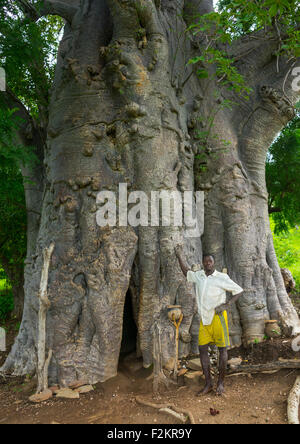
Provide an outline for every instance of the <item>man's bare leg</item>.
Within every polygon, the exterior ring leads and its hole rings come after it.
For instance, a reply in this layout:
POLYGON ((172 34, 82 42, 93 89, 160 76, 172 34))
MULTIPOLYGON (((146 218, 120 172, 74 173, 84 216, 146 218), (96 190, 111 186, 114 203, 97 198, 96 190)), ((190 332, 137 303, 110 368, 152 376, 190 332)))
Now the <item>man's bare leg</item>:
POLYGON ((220 346, 219 351, 219 376, 217 386, 216 394, 218 395, 222 395, 225 391, 224 387, 224 383, 226 372, 227 367, 228 355, 227 349, 226 347, 222 348, 220 346))
POLYGON ((200 358, 201 363, 203 371, 205 378, 205 386, 201 391, 197 393, 198 397, 200 395, 204 395, 208 393, 213 390, 213 385, 210 368, 210 361, 208 351, 208 345, 203 345, 205 346, 199 346, 200 358))

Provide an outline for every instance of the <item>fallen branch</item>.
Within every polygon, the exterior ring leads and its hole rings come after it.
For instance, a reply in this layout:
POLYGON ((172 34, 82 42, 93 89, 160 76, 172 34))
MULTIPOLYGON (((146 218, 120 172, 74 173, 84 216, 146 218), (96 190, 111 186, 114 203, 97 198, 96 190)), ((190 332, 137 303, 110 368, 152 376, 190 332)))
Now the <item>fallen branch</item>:
POLYGON ((288 397, 287 409, 288 423, 291 424, 299 424, 299 413, 300 391, 300 377, 299 375, 296 379, 295 383, 288 397))
MULTIPOLYGON (((195 421, 192 413, 188 410, 186 410, 180 409, 172 404, 155 404, 149 401, 144 400, 138 397, 135 397, 136 401, 140 404, 157 409, 162 412, 162 409, 171 409, 175 412, 181 414, 182 414, 188 418, 189 418, 190 425, 191 424, 195 424, 195 421)), ((166 412, 169 413, 171 412, 166 412)))
POLYGON ((258 373, 262 372, 269 371, 284 369, 295 369, 300 368, 300 360, 281 360, 279 361, 275 361, 264 364, 259 364, 241 365, 237 366, 233 369, 228 370, 228 375, 236 373, 258 373))

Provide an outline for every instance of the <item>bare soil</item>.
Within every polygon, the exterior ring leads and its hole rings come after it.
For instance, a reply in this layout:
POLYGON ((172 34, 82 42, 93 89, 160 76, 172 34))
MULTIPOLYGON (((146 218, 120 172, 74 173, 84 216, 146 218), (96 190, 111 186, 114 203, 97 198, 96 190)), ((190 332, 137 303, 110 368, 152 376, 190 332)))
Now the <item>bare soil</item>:
MULTIPOLYGON (((230 376, 226 377, 226 394, 222 397, 217 397, 214 392, 198 398, 195 394, 204 383, 202 377, 192 385, 177 386, 158 395, 152 393, 151 369, 138 368, 138 360, 121 360, 118 375, 105 383, 95 385, 92 392, 80 395, 80 399, 63 399, 53 398, 40 404, 32 404, 27 398, 36 391, 36 378, 0 378, 0 424, 150 424, 154 425, 165 424, 181 424, 176 419, 151 407, 142 406, 136 402, 136 396, 157 404, 171 403, 182 409, 191 410, 197 424, 287 424, 287 396, 300 370, 282 370, 274 374, 261 374, 230 376), (217 409, 220 413, 213 417, 210 413, 210 408, 217 409)), ((230 350, 230 357, 240 356, 249 363, 260 363, 276 360, 280 357, 287 359, 300 358, 300 353, 292 352, 290 340, 281 338, 272 341, 268 340, 247 350, 242 348, 230 350)), ((12 345, 16 332, 16 323, 11 321, 6 324, 8 348, 12 345)), ((0 353, 0 366, 7 354, 0 353)))
MULTIPOLYGON (((146 370, 140 366, 138 359, 121 360, 118 375, 105 383, 95 385, 92 392, 80 395, 80 399, 63 399, 53 398, 40 404, 33 404, 27 399, 35 392, 36 380, 28 377, 15 378, 11 377, 4 378, 0 376, 0 424, 154 424, 181 424, 176 419, 151 407, 143 406, 137 403, 136 396, 156 404, 172 403, 178 407, 192 412, 197 424, 287 424, 287 397, 300 370, 282 370, 273 374, 233 375, 226 377, 226 393, 221 397, 216 396, 214 392, 199 398, 196 394, 205 381, 201 378, 191 385, 180 385, 154 396, 152 390, 151 369, 146 370), (211 407, 220 413, 213 417, 210 412, 211 407)), ((236 348, 229 351, 229 358, 240 356, 245 363, 254 364, 269 362, 280 358, 289 359, 300 358, 300 352, 294 352, 291 347, 291 339, 279 338, 272 340, 267 340, 248 349, 236 348)), ((7 352, 0 352, 0 367, 4 361, 14 341, 18 326, 14 320, 6 321, 7 352)))

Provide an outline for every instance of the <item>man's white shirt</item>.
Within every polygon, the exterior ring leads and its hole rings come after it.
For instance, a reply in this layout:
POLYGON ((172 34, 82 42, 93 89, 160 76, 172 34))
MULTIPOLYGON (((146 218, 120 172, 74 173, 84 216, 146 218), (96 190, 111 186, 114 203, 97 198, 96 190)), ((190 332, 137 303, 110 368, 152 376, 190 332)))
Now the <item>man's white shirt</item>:
POLYGON ((226 303, 226 290, 234 295, 241 293, 243 290, 240 286, 230 279, 230 278, 226 273, 222 273, 215 270, 211 275, 207 276, 204 270, 194 272, 190 270, 187 273, 187 281, 195 283, 196 289, 196 294, 199 314, 204 325, 209 325, 212 323, 215 312, 215 308, 220 305, 226 303))

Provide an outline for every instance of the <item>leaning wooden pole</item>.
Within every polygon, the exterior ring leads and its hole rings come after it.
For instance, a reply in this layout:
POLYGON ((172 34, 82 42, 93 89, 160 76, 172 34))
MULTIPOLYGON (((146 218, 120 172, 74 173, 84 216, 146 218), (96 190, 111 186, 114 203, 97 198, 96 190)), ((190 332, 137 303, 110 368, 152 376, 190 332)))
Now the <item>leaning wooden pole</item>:
POLYGON ((162 356, 161 335, 161 331, 159 325, 156 320, 152 328, 153 336, 153 392, 158 394, 159 389, 159 385, 162 384, 167 388, 168 388, 171 382, 166 376, 163 371, 162 356))
POLYGON ((175 360, 174 365, 173 376, 177 381, 178 375, 178 365, 179 345, 179 328, 183 318, 183 314, 181 312, 180 317, 176 323, 175 316, 172 317, 172 322, 175 327, 176 336, 175 337, 176 344, 174 345, 176 346, 175 351, 175 360))
POLYGON ((52 354, 52 350, 49 349, 47 361, 46 358, 46 322, 47 312, 50 306, 50 302, 47 295, 47 291, 49 270, 50 263, 52 254, 54 250, 55 244, 51 243, 49 247, 44 249, 43 253, 43 257, 44 261, 41 276, 39 295, 39 301, 38 328, 37 366, 37 376, 38 380, 37 393, 47 390, 48 386, 48 368, 52 354))
POLYGON ((299 375, 296 379, 295 383, 288 397, 287 413, 288 417, 288 423, 291 424, 299 424, 299 413, 300 391, 300 377, 299 375))

